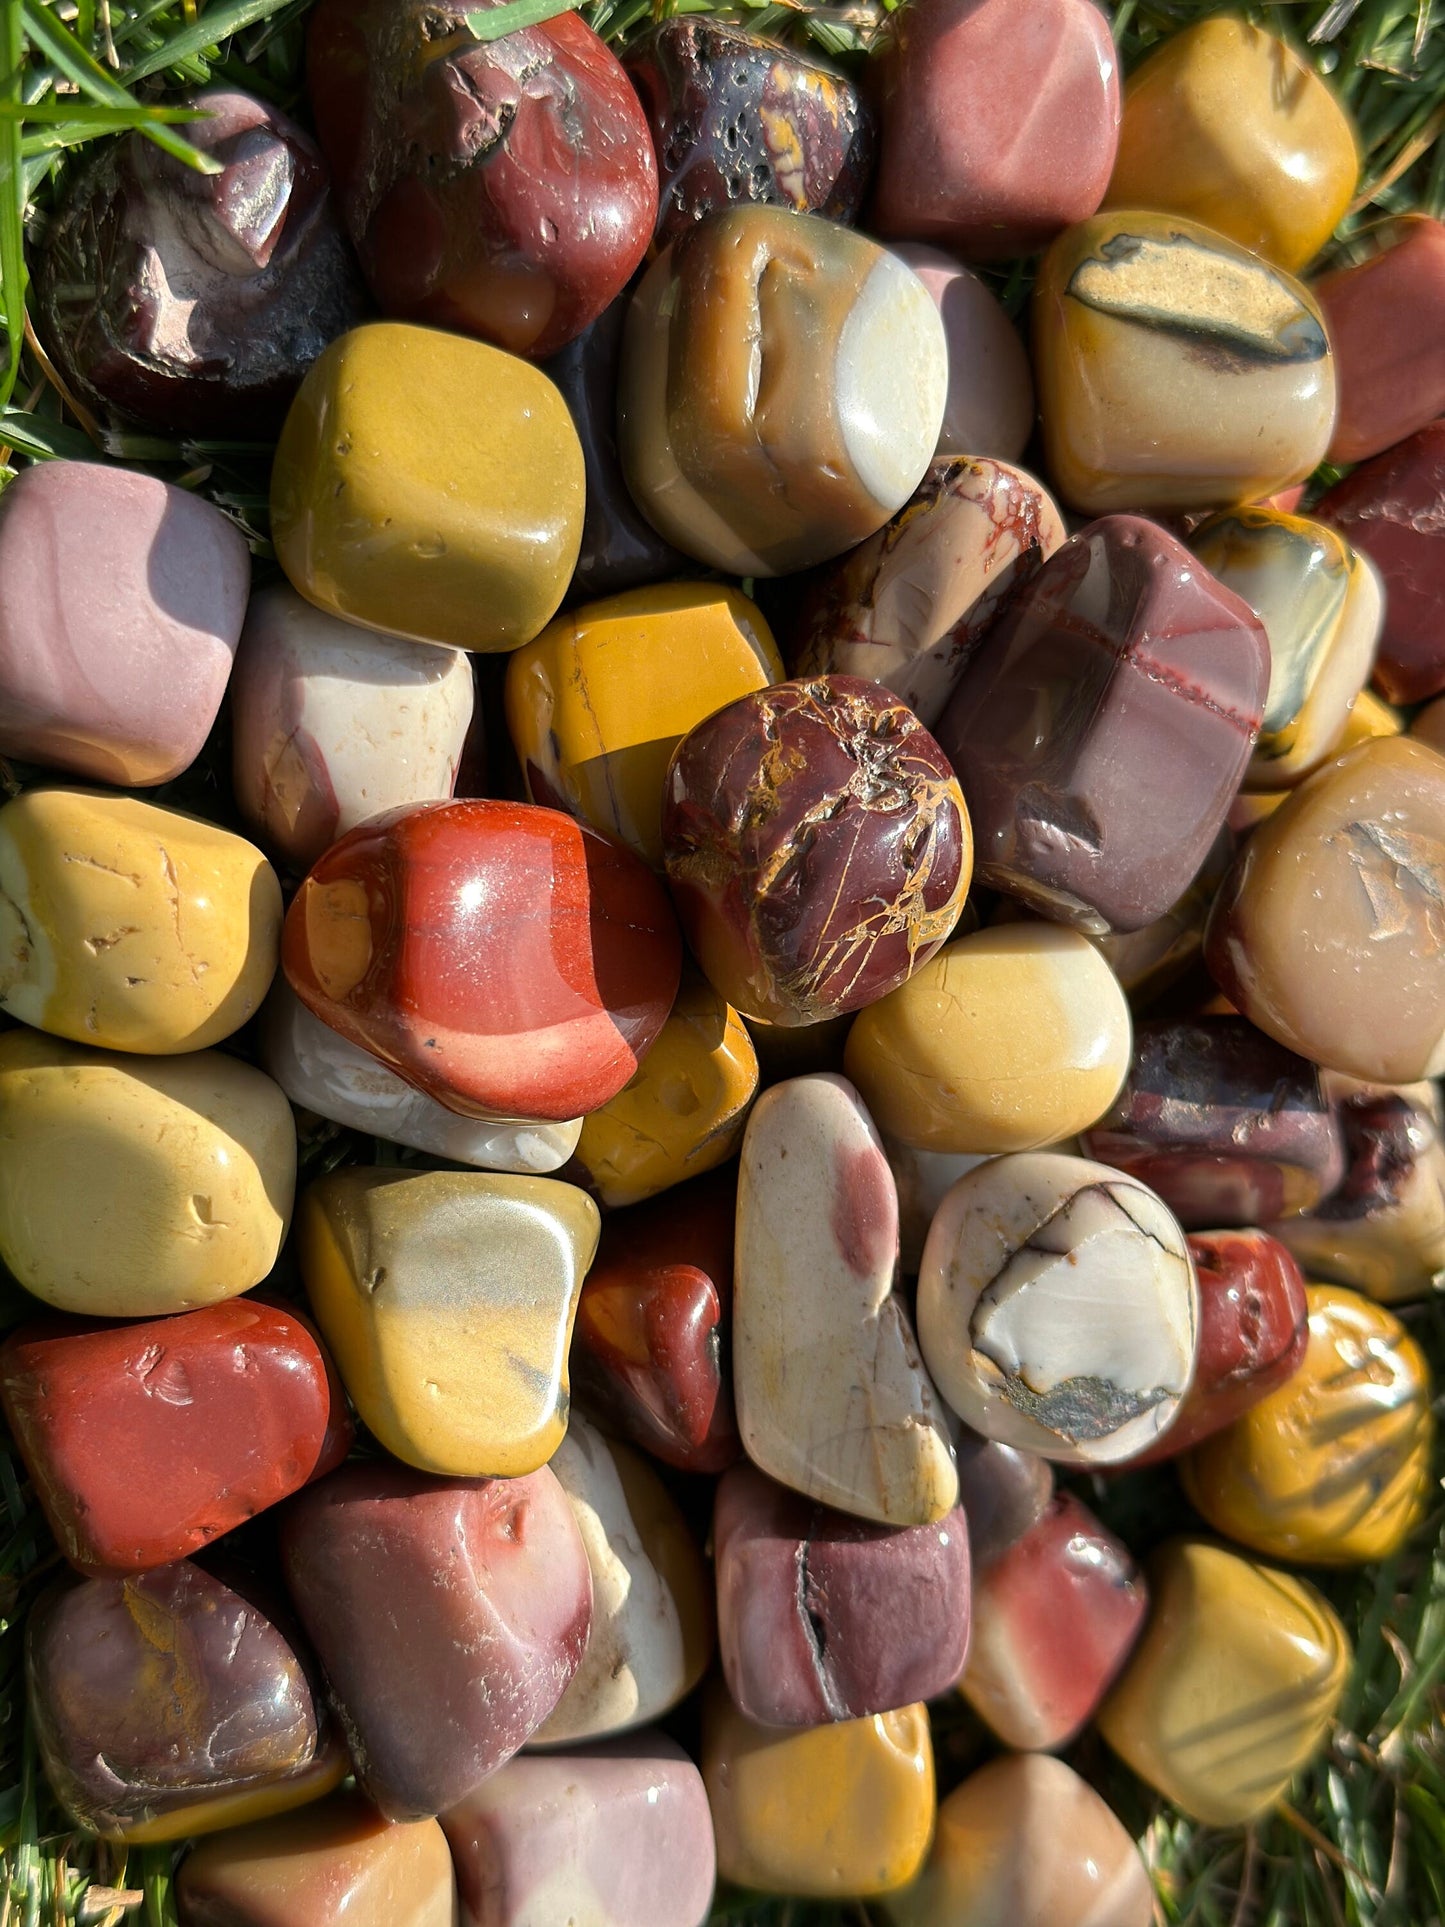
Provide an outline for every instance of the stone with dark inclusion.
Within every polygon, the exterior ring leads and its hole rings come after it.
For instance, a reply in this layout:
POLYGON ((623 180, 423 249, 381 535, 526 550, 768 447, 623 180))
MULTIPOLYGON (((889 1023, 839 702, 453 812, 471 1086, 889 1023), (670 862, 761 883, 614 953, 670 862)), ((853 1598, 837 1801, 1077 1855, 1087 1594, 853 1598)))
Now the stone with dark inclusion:
POLYGON ((974 828, 980 880, 1093 935, 1138 929, 1161 916, 1183 895, 1203 862, 1239 787, 1260 727, 1269 677, 1268 643, 1257 616, 1166 531, 1136 516, 1107 516, 1085 528, 1047 561, 969 662, 939 725, 939 740, 959 775, 974 828))

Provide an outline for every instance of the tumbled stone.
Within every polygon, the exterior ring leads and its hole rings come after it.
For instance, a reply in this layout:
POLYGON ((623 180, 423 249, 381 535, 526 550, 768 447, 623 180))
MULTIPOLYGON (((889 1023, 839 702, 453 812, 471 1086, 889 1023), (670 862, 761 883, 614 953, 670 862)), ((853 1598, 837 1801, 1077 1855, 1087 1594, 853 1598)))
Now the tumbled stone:
POLYGON ((1034 358, 1048 473, 1065 501, 1081 512, 1199 510, 1258 500, 1305 479, 1322 459, 1332 431, 1336 405, 1335 371, 1320 308, 1303 285, 1236 242, 1179 215, 1116 211, 1098 216, 1062 235, 1044 259, 1034 290, 1034 358))
POLYGON ((276 1261, 289 1221, 296 1173, 296 1135, 290 1110, 279 1088, 253 1067, 220 1052, 147 1059, 84 1050, 17 1028, 0 1039, 0 1257, 27 1291, 55 1308, 94 1317, 155 1317, 227 1300, 261 1282, 276 1261))
POLYGON ((632 299, 619 378, 619 445, 629 489, 657 530, 691 557, 732 574, 769 576, 800 569, 840 553, 878 530, 915 490, 935 449, 946 398, 949 366, 942 322, 919 278, 884 248, 833 222, 772 207, 735 207, 687 230, 656 259, 632 299))
POLYGON ((972 838, 960 790, 938 745, 907 708, 879 688, 852 676, 785 683, 732 703, 690 732, 674 754, 664 799, 663 840, 668 878, 688 943, 713 985, 742 1014, 786 1025, 810 1024, 864 1006, 899 985, 942 944, 963 907, 971 870, 972 838))
POLYGON ((408 1465, 447 1477, 515 1476, 532 1472, 552 1456, 566 1431, 568 1408, 567 1360, 578 1294, 598 1241, 598 1208, 577 1188, 551 1179, 526 1176, 351 1167, 316 1181, 303 1195, 298 1221, 298 1250, 308 1298, 358 1412, 385 1448, 408 1465))
POLYGON ((1338 371, 1340 410, 1328 454, 1331 462, 1342 464, 1364 460, 1394 446, 1445 413, 1445 223, 1424 214, 1407 215, 1372 238, 1375 251, 1362 260, 1319 277, 1313 290, 1325 316, 1338 371))
POLYGON ((749 1458, 771 1477, 814 1500, 889 1526, 927 1525, 946 1517, 957 1501, 957 1476, 945 1422, 902 1302, 894 1289, 898 1258, 896 1196, 885 1153, 856 1091, 845 1079, 826 1074, 794 1079, 767 1090, 753 1108, 743 1143, 738 1199, 733 1348, 739 1430, 749 1458))
POLYGON ((1445 1071, 1445 757, 1406 736, 1368 741, 1318 770, 1248 838, 1215 903, 1206 935, 1205 960, 1220 989, 1251 1022, 1291 1050, 1350 1076, 1390 1083, 1413 1081, 1445 1071))
POLYGON ((1417 712, 1410 722, 1409 735, 1445 754, 1445 696, 1433 701, 1417 712))
POLYGON ((1302 1363, 1286 1382, 1224 1430, 1214 1433, 1179 1463, 1190 1502, 1217 1531, 1267 1555, 1318 1565, 1350 1565, 1382 1560, 1396 1552, 1423 1516, 1431 1494, 1430 1455, 1433 1436, 1430 1372, 1419 1347, 1392 1312, 1343 1286, 1312 1285, 1307 1290, 1308 1337, 1302 1363))
POLYGON ((463 1911, 462 1927, 554 1927, 562 1920, 604 1927, 703 1927, 710 1910, 716 1862, 712 1823, 701 1776, 690 1758, 670 1739, 654 1731, 557 1754, 520 1756, 441 1817, 455 1863, 463 1911))
POLYGON ((783 667, 766 620, 750 600, 728 585, 685 582, 648 587, 574 609, 513 655, 506 668, 506 711, 509 730, 531 801, 568 812, 632 849, 655 869, 662 866, 660 818, 668 763, 677 744, 692 728, 726 704, 783 679, 783 667))
POLYGON ((291 582, 308 600, 337 617, 392 635, 484 652, 509 650, 539 634, 561 602, 579 552, 585 483, 582 451, 564 400, 546 375, 511 355, 453 334, 395 323, 375 323, 340 337, 313 363, 286 419, 271 476, 271 526, 278 558, 291 582))
POLYGON ((1034 1454, 982 1437, 961 1426, 956 1443, 960 1499, 968 1528, 972 1573, 979 1574, 1034 1527, 1046 1511, 1054 1494, 1054 1474, 1049 1462, 1034 1454))
POLYGON ((989 285, 949 253, 925 244, 900 240, 890 248, 923 282, 944 322, 949 368, 948 393, 936 451, 938 455, 967 455, 1004 464, 1015 462, 1023 453, 1034 431, 1035 407, 1031 369, 1021 333, 989 285))
POLYGON ((1194 1371, 1199 1295, 1183 1234, 1159 1198, 1132 1177, 1085 1159, 1042 1152, 994 1159, 961 1179, 946 1198, 931 1227, 920 1270, 917 1309, 923 1355, 948 1405, 981 1434, 1066 1464, 1099 1465, 1117 1462, 1145 1448, 1173 1422, 1194 1371))
POLYGON ((1147 1564, 1153 1612, 1127 1669, 1102 1710, 1098 1723, 1108 1743, 1144 1781, 1192 1818, 1212 1826, 1236 1826, 1264 1813, 1321 1747, 1343 1691, 1351 1660, 1350 1643, 1336 1615, 1313 1585, 1200 1540, 1174 1540, 1158 1550, 1147 1564))
POLYGON ((806 601, 791 661, 798 676, 846 674, 883 684, 909 706, 925 727, 934 728, 980 640, 1066 537, 1063 521, 1042 483, 1002 461, 942 452, 934 459, 914 495, 883 528, 820 574, 806 601))
POLYGON ((1183 545, 1158 526, 1134 516, 1107 516, 1082 530, 1045 563, 968 663, 938 730, 939 742, 958 773, 973 824, 979 880, 1094 935, 1138 929, 1162 915, 1183 895, 1205 860, 1248 765, 1269 682, 1268 644, 1261 624, 1241 597, 1212 579, 1183 545))
POLYGON ((419 806, 354 830, 326 853, 303 883, 287 914, 282 961, 292 987, 311 1010, 351 1042, 368 1050, 422 1092, 467 1116, 569 1120, 606 1102, 625 1086, 665 1022, 680 979, 680 942, 664 891, 639 858, 561 813, 524 804, 475 800, 419 806))
POLYGON ((984 1160, 981 1156, 924 1151, 880 1133, 895 1183, 898 1199, 901 1266, 906 1274, 916 1274, 931 1220, 947 1192, 959 1178, 984 1160))
POLYGON ((964 1512, 958 1507, 937 1523, 893 1531, 811 1503, 744 1464, 730 1470, 717 1487, 712 1538, 717 1573, 718 1629, 723 1669, 734 1704, 751 1720, 765 1726, 809 1726, 885 1712, 935 1697, 957 1683, 968 1651, 970 1620, 969 1541, 964 1512))
POLYGON ((281 1549, 288 1588, 321 1660, 346 1731, 361 1788, 387 1819, 411 1819, 442 1812, 466 1797, 534 1734, 556 1705, 583 1656, 591 1615, 591 1580, 586 1554, 565 1493, 546 1467, 524 1478, 443 1482, 394 1464, 352 1463, 295 1497, 282 1515, 281 1549))
POLYGON ((1229 816, 1207 852, 1202 867, 1181 897, 1163 914, 1137 931, 1113 933, 1095 940, 1136 1011, 1152 1003, 1199 962, 1208 915, 1215 896, 1233 860, 1237 845, 1232 816, 1241 799, 1237 797, 1229 816))

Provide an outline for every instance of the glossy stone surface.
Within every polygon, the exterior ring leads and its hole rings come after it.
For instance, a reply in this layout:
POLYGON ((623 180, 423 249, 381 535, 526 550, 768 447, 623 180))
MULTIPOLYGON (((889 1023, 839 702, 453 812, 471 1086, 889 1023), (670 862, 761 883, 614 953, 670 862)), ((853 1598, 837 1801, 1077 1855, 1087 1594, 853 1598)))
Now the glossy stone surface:
POLYGON ((636 856, 558 812, 521 804, 476 800, 421 806, 356 829, 328 851, 303 883, 288 912, 282 948, 286 976, 305 1004, 349 1041, 367 1049, 423 1093, 466 1115, 498 1118, 572 1119, 608 1101, 626 1084, 667 1019, 682 967, 677 929, 663 889, 636 856))
POLYGON ((1018 923, 976 932, 948 944, 899 988, 861 1012, 849 1034, 844 1064, 882 1132, 917 1148, 937 1152, 989 1154, 1036 1149, 1072 1136, 1101 1115, 1113 1101, 1130 1065, 1131 1021, 1124 993, 1098 950, 1081 934, 1049 924, 1018 923))
POLYGON ((1126 88, 1118 155, 1104 205, 1186 216, 1295 273, 1306 265, 1328 241, 1353 199, 1360 157, 1351 122, 1328 84, 1283 40, 1232 16, 1218 15, 1170 35, 1131 76, 1126 88))
POLYGON ((1018 460, 1034 432, 1035 405, 1031 369, 1021 333, 987 283, 950 254, 926 244, 900 240, 890 248, 922 280, 943 320, 949 361, 948 393, 936 451, 940 455, 966 455, 1006 463, 1018 460))
POLYGON ((667 765, 680 739, 725 704, 783 679, 783 667, 767 623, 753 602, 727 585, 687 582, 647 587, 573 609, 509 659, 506 681, 506 721, 532 801, 566 811, 627 845, 656 869, 662 866, 660 819, 667 765))
POLYGON ((1189 1816, 1213 1826, 1237 1826, 1265 1812, 1321 1747, 1344 1687, 1352 1656, 1345 1630, 1321 1594, 1306 1582, 1200 1540, 1175 1540, 1156 1551, 1147 1566, 1153 1607, 1145 1634, 1098 1720, 1105 1739, 1139 1776, 1189 1816))
POLYGON ((1137 931, 1111 934, 1096 941, 1136 1011, 1146 1008, 1199 962, 1207 919, 1214 897, 1233 859, 1237 845, 1232 821, 1241 798, 1236 798, 1229 817, 1210 847, 1203 864, 1190 886, 1168 911, 1137 931))
POLYGON ((708 1915, 716 1875, 713 1829, 701 1776, 689 1757, 670 1739, 654 1731, 557 1754, 520 1756, 441 1817, 456 1866, 463 1911, 461 1927, 554 1927, 563 1920, 604 1927, 701 1927, 708 1915))
POLYGON ((612 1443, 580 1417, 574 1416, 549 1465, 570 1503, 591 1567, 593 1608, 587 1643, 579 1667, 552 1713, 533 1736, 533 1745, 567 1745, 610 1736, 663 1716, 694 1688, 711 1659, 714 1641, 711 1587, 698 1545, 676 1504, 646 1461, 627 1446, 612 1443))
POLYGON ((1319 1565, 1349 1565, 1382 1560, 1396 1552, 1423 1516, 1431 1494, 1430 1453, 1433 1433, 1429 1368, 1419 1347, 1389 1310, 1342 1286, 1312 1284, 1307 1291, 1308 1339, 1301 1365, 1285 1384, 1180 1462, 1189 1500, 1216 1530, 1267 1555, 1319 1565))
POLYGON ((1040 1753, 998 1757, 971 1775, 940 1804, 934 1841, 926 1865, 915 1884, 884 1903, 893 1927, 1062 1927, 1150 1927, 1154 1919, 1153 1886, 1143 1859, 1123 1825, 1093 1787, 1062 1762, 1040 1753))
POLYGON ((1445 223, 1419 213, 1384 228, 1366 259, 1319 277, 1313 289, 1326 318, 1338 370, 1340 410, 1329 452, 1331 462, 1343 464, 1367 459, 1397 444, 1445 413, 1445 223))
POLYGON ((160 434, 258 440, 273 434, 297 385, 322 348, 363 316, 362 285, 333 205, 325 166, 313 139, 275 106, 235 89, 215 86, 179 103, 201 115, 179 130, 188 142, 210 156, 220 171, 204 176, 136 132, 105 146, 77 176, 48 227, 34 270, 34 316, 39 333, 71 390, 95 412, 128 418, 160 434))
POLYGON ((957 1446, 960 1499, 967 1523, 973 1574, 978 1575, 1034 1527, 1048 1508, 1054 1492, 1054 1474, 1049 1462, 1035 1455, 981 1436, 960 1425, 957 1446))
POLYGON ((1114 162, 1120 111, 1118 65, 1106 18, 1089 0, 1048 0, 1022 11, 1008 0, 924 0, 890 22, 882 47, 882 142, 870 223, 881 234, 951 246, 970 259, 992 260, 1033 252, 1061 229, 1090 215, 1099 206, 1114 162))
POLYGON ((296 1173, 296 1136, 291 1112, 280 1089, 257 1070, 229 1055, 212 1052, 155 1060, 84 1050, 18 1027, 0 1039, 0 1257, 28 1292, 59 1309, 92 1317, 158 1317, 229 1299, 261 1282, 275 1262, 289 1223, 296 1173))
POLYGON ((959 775, 973 825, 979 880, 1092 934, 1138 929, 1162 915, 1183 895, 1203 863, 1247 767, 1269 686, 1268 644, 1261 624, 1241 598, 1212 579, 1173 536, 1137 516, 1109 516, 1087 526, 1044 564, 968 664, 938 729, 939 741, 959 775))
POLYGON ((993 1159, 958 1181, 934 1218, 920 1268, 917 1309, 923 1356, 953 1411, 984 1436, 1073 1465, 1116 1463, 1145 1448, 1171 1424, 1192 1378, 1198 1326, 1198 1291, 1183 1234, 1158 1197, 1131 1177, 1084 1159, 1044 1152, 993 1159))
POLYGON ((344 1792, 281 1819, 259 1822, 201 1842, 184 1860, 176 1878, 175 1893, 182 1927, 297 1927, 397 1927, 457 1927, 456 1887, 446 1837, 434 1819, 400 1824, 384 1821, 359 1794, 344 1792))
POLYGON ((1045 257, 1034 290, 1034 358, 1048 473, 1066 503, 1088 513, 1216 508, 1259 499, 1302 481, 1323 458, 1337 409, 1335 372, 1323 319, 1313 296, 1290 275, 1206 226, 1179 216, 1139 212, 1101 214, 1062 235, 1045 257))
POLYGON ((486 652, 512 649, 539 633, 561 603, 580 549, 584 488, 583 455, 564 400, 537 369, 492 347, 429 328, 377 322, 340 337, 313 364, 286 419, 271 476, 271 524, 277 555, 293 586, 320 608, 359 625, 420 641, 486 652))
POLYGON ((484 43, 467 32, 464 7, 401 0, 323 0, 309 19, 307 88, 321 143, 334 173, 337 198, 373 293, 384 313, 482 337, 518 354, 548 355, 580 333, 624 287, 644 255, 657 212, 657 176, 646 120, 617 59, 579 18, 568 13, 484 43))
POLYGON ((718 1685, 704 1704, 702 1768, 716 1833, 718 1874, 740 1885, 770 1892, 822 1898, 867 1898, 903 1886, 916 1874, 926 1853, 935 1817, 934 1768, 926 1707, 915 1705, 869 1717, 791 1731, 759 1727, 738 1712, 718 1685))
POLYGON ((808 1024, 862 1007, 899 985, 941 945, 962 909, 971 871, 972 839, 961 792, 938 745, 907 708, 876 686, 851 676, 788 682, 731 704, 690 732, 673 757, 664 798, 663 839, 669 884, 690 947, 716 989, 742 1014, 785 1025, 808 1024))
POLYGON ((332 1791, 348 1768, 298 1644, 254 1603, 188 1560, 137 1576, 64 1581, 43 1594, 28 1618, 26 1645, 28 1700, 46 1776, 57 1797, 77 1824, 108 1838, 143 1843, 174 1840, 281 1812, 332 1791))
POLYGON ((111 466, 62 460, 40 462, 16 476, 0 498, 0 752, 111 784, 142 788, 169 781, 195 760, 216 717, 231 671, 249 586, 249 555, 239 531, 210 503, 152 476, 111 466))
POLYGON ((871 535, 909 498, 934 452, 945 405, 949 366, 943 324, 922 282, 886 249, 832 222, 774 207, 738 207, 688 229, 655 260, 636 292, 628 317, 618 388, 619 446, 628 486, 646 516, 667 540, 705 564, 739 575, 778 575, 826 560, 871 535))
POLYGON ((1118 1102, 1082 1140, 1086 1155, 1125 1171, 1154 1190, 1188 1229, 1206 1229, 1226 1225, 1251 1226, 1311 1208, 1335 1189, 1345 1171, 1343 1137, 1315 1065, 1279 1045, 1238 1016, 1207 1016, 1198 1019, 1153 1019, 1137 1026, 1133 1064, 1118 1102))
POLYGON ((304 870, 337 839, 367 818, 393 808, 452 797, 473 711, 472 666, 466 654, 359 629, 317 609, 283 584, 260 591, 249 604, 231 691, 233 781, 238 809, 261 841, 304 870))
POLYGON ((576 1187, 541 1177, 350 1167, 318 1180, 304 1193, 298 1220, 299 1257, 308 1298, 360 1416, 385 1448, 409 1466, 448 1477, 516 1476, 546 1464, 564 1436, 568 1407, 567 1356, 580 1284, 597 1246, 597 1207, 576 1187))
POLYGON ((982 637, 1067 537, 1060 514, 1041 482, 1002 461, 942 453, 934 459, 914 495, 882 529, 820 574, 809 593, 789 660, 798 676, 842 674, 879 682, 899 697, 928 729, 934 727, 982 637))
POLYGON ((282 1515, 281 1547, 288 1588, 327 1673, 363 1790, 387 1819, 413 1819, 442 1811, 465 1798, 529 1739, 552 1711, 581 1661, 591 1616, 591 1581, 587 1558, 566 1495, 547 1468, 520 1479, 441 1482, 400 1466, 376 1462, 351 1464, 297 1496, 282 1515))
POLYGON ((730 1310, 732 1297, 736 1175, 726 1170, 675 1188, 653 1202, 605 1217, 597 1256, 584 1283, 574 1326, 571 1371, 574 1399, 614 1431, 681 1471, 720 1472, 740 1456, 731 1382, 730 1310))
POLYGON ((729 1470, 718 1486, 713 1521, 721 1660, 733 1702, 748 1718, 764 1726, 809 1726, 885 1712, 938 1696, 958 1681, 968 1652, 970 1621, 969 1539, 964 1513, 958 1507, 938 1523, 894 1531, 810 1503, 745 1464, 729 1470))
POLYGON ((1367 742, 1320 769, 1249 837, 1219 895, 1207 929, 1205 955, 1211 975, 1232 1004, 1261 1029, 1298 1053, 1354 1077, 1404 1083, 1445 1071, 1445 757, 1408 737, 1386 737, 1367 742))
POLYGON ((1212 517, 1190 537, 1190 548, 1216 579, 1241 597, 1259 617, 1269 642, 1270 674, 1259 740, 1244 779, 1246 789, 1267 791, 1291 787, 1340 747, 1354 701, 1370 676, 1383 620, 1383 589, 1373 565, 1324 524, 1269 509, 1245 508, 1212 517))
POLYGON ((774 1085, 755 1104, 744 1139, 739 1180, 733 1321, 733 1358, 739 1429, 747 1454, 762 1471, 805 1496, 875 1522, 898 1527, 941 1521, 957 1503, 957 1474, 941 1404, 922 1361, 907 1312, 894 1287, 898 1261, 897 1200, 885 1153, 855 1089, 845 1079, 823 1073, 774 1085))

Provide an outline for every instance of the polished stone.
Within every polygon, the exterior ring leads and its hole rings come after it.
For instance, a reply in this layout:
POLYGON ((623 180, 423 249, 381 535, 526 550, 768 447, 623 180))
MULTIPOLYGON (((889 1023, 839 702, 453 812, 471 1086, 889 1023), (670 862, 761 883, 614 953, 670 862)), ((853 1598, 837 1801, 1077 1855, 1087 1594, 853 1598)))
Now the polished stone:
POLYGON ((1370 239, 1374 250, 1361 261, 1321 276, 1313 288, 1326 319, 1338 370, 1340 411, 1328 453, 1332 463, 1345 464, 1376 456, 1445 414, 1445 222, 1417 213, 1388 226, 1370 239))
POLYGON ((943 320, 948 354, 949 385, 936 454, 982 458, 1005 464, 1019 460, 1033 434, 1035 403, 1030 363, 1020 331, 987 283, 953 256, 929 245, 899 240, 890 249, 922 280, 943 320))
POLYGON ((960 1425, 956 1442, 960 1500, 968 1527, 972 1572, 977 1576, 1033 1528, 1044 1515, 1054 1495, 1054 1474, 1049 1462, 1035 1454, 984 1438, 960 1425))
POLYGON ((1163 914, 1137 931, 1112 934, 1096 940, 1136 1012, 1148 1007, 1199 962, 1209 910, 1235 855, 1237 844, 1232 820, 1240 800, 1238 796, 1225 823, 1206 854, 1202 867, 1181 897, 1163 914))
POLYGON ((1429 703, 1414 716, 1410 723, 1409 734, 1416 739, 1445 754, 1445 696, 1429 703))
POLYGON ((915 1275, 932 1218, 952 1184, 983 1160, 982 1156, 924 1151, 880 1133, 895 1183, 898 1199, 901 1267, 906 1274, 915 1275))

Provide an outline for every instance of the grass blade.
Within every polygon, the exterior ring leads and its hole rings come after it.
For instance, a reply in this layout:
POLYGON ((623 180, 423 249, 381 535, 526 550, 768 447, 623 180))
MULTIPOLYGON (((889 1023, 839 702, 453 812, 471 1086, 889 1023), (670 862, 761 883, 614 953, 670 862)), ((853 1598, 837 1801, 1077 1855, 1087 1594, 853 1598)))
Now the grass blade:
POLYGON ((537 26, 573 9, 581 0, 509 0, 508 4, 489 11, 470 13, 464 16, 468 29, 479 42, 491 42, 513 33, 537 26))
POLYGON ((128 84, 165 71, 196 56, 210 52, 242 29, 267 19, 291 4, 291 0, 226 0, 224 4, 209 8, 191 26, 167 38, 155 50, 122 68, 122 76, 128 84))
MULTIPOLYGON (((0 405, 8 403, 16 384, 24 338, 24 303, 27 284, 23 237, 26 194, 20 120, 8 118, 0 128, 0 299, 3 303, 6 363, 0 382, 0 405)), ((0 59, 3 63, 0 88, 8 105, 23 110, 21 87, 25 37, 21 0, 0 0, 0 59)))

